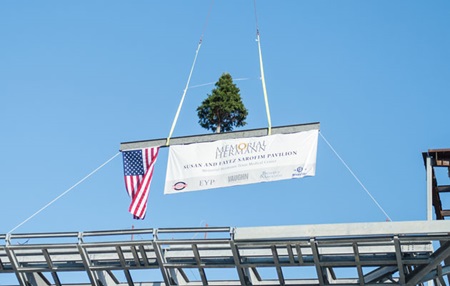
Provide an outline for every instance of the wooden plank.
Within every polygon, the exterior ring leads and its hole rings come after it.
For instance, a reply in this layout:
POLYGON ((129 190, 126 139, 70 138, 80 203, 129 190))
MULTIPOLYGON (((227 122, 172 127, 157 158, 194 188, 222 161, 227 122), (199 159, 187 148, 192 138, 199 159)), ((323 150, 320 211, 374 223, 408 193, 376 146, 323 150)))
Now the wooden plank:
POLYGON ((449 153, 450 155, 450 148, 444 148, 442 149, 429 149, 428 152, 431 153, 449 153))
POLYGON ((442 166, 446 167, 450 166, 450 162, 447 158, 447 160, 445 159, 443 160, 436 160, 436 166, 442 166))
MULTIPOLYGON (((259 129, 253 129, 249 130, 220 133, 207 134, 181 137, 174 137, 170 139, 170 145, 180 145, 196 143, 209 142, 220 140, 229 139, 244 138, 265 136, 268 135, 268 128, 263 128, 259 129)), ((128 142, 124 142, 120 144, 120 151, 134 150, 138 149, 161 146, 162 147, 169 147, 165 145, 167 141, 166 137, 161 139, 157 139, 128 142)), ((319 121, 314 123, 311 123, 295 125, 272 127, 271 132, 272 135, 277 134, 287 134, 320 129, 320 125, 319 121)))

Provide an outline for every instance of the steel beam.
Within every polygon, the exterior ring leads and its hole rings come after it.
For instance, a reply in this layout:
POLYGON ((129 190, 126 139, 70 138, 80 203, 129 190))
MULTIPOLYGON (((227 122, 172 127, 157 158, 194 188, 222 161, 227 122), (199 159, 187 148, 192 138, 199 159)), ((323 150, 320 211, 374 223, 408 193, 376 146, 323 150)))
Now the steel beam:
POLYGON ((290 265, 291 264, 295 264, 295 260, 294 255, 292 248, 292 245, 290 244, 288 245, 287 246, 287 250, 289 258, 290 265))
POLYGON ((139 247, 139 251, 142 257, 142 258, 144 265, 142 266, 147 267, 149 266, 148 260, 148 257, 145 250, 143 245, 140 245, 139 247))
POLYGON ((444 281, 443 276, 442 266, 439 264, 437 267, 437 277, 438 278, 434 279, 438 281, 440 285, 445 286, 446 286, 446 282, 444 281))
POLYGON ((198 248, 196 244, 193 244, 191 245, 195 260, 198 266, 198 269, 202 282, 203 285, 208 285, 208 281, 203 267, 204 266, 201 259, 198 248))
POLYGON ((325 277, 322 266, 320 262, 320 257, 318 248, 317 243, 314 238, 311 238, 310 241, 310 245, 312 250, 313 256, 313 258, 317 274, 318 280, 321 286, 322 285, 326 285, 324 284, 329 282, 325 279, 325 277))
POLYGON ((303 255, 302 252, 300 244, 296 244, 297 256, 299 261, 299 265, 303 265, 304 263, 303 255))
MULTIPOLYGON (((209 142, 227 139, 244 138, 265 136, 268 135, 268 128, 262 128, 260 129, 253 129, 249 130, 218 133, 199 135, 192 136, 174 137, 170 139, 170 145, 180 145, 196 143, 209 142)), ((120 144, 120 151, 133 150, 154 147, 168 147, 166 144, 167 138, 157 139, 139 141, 129 142, 124 142, 120 144)), ((320 123, 316 122, 312 123, 276 127, 272 127, 271 132, 272 135, 279 134, 286 134, 312 130, 316 130, 320 129, 320 123)))
POLYGON ((397 222, 354 223, 342 224, 301 225, 293 226, 279 226, 257 227, 250 227, 236 228, 235 235, 235 242, 250 240, 266 239, 264 240, 279 239, 289 237, 304 238, 309 240, 310 237, 331 237, 342 238, 360 236, 373 236, 403 234, 438 233, 442 233, 446 235, 450 232, 450 221, 441 220, 439 221, 419 221, 397 222))
POLYGON ((230 246, 233 256, 234 261, 238 275, 240 281, 242 285, 248 285, 248 277, 245 273, 244 270, 241 265, 241 257, 239 253, 239 251, 233 240, 233 234, 231 234, 231 237, 230 246))
POLYGON ((358 277, 360 286, 363 286, 364 284, 364 278, 362 269, 360 260, 360 256, 359 252, 358 245, 355 241, 352 246, 353 246, 353 250, 355 258, 355 262, 357 269, 358 277))
POLYGON ((284 286, 285 285, 285 281, 281 266, 280 265, 278 253, 276 245, 272 245, 271 248, 273 259, 275 265, 278 278, 280 285, 284 286))
POLYGON ((402 258, 402 251, 398 235, 395 235, 394 238, 395 253, 397 262, 397 266, 399 274, 399 279, 401 285, 405 284, 406 280, 405 275, 402 258))
POLYGON ((56 286, 61 286, 61 283, 58 275, 56 270, 54 269, 52 260, 49 254, 47 249, 45 248, 41 250, 47 262, 49 268, 52 270, 51 273, 52 276, 56 286))
POLYGON ((433 172, 432 159, 433 158, 428 155, 426 158, 426 181, 427 189, 426 187, 427 193, 427 220, 430 221, 434 218, 432 216, 433 200, 432 202, 433 194, 433 172))
POLYGON ((157 230, 154 230, 153 239, 152 245, 155 252, 158 264, 166 286, 170 286, 171 284, 170 275, 168 270, 165 266, 165 262, 166 262, 165 258, 163 255, 161 247, 158 243, 157 240, 157 230))
POLYGON ((129 285, 130 286, 134 286, 134 283, 126 262, 125 259, 123 252, 120 246, 116 246, 116 251, 118 255, 119 259, 123 269, 124 274, 129 285))
POLYGON ((82 259, 84 267, 90 281, 93 286, 100 286, 92 270, 91 269, 91 264, 89 258, 89 257, 86 252, 86 251, 81 244, 80 242, 77 246, 78 249, 82 259))
POLYGON ((445 191, 445 193, 450 192, 450 186, 448 185, 443 185, 436 187, 438 188, 438 192, 440 193, 444 193, 445 191))

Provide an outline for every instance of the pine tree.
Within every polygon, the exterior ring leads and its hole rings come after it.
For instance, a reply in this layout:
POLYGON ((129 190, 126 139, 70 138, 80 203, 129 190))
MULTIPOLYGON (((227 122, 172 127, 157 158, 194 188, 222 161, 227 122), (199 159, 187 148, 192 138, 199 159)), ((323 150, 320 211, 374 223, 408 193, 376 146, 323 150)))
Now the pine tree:
POLYGON ((245 120, 248 114, 248 112, 243 103, 240 94, 240 90, 233 82, 231 75, 228 73, 223 73, 219 80, 215 83, 215 87, 208 96, 197 109, 199 120, 199 124, 204 128, 217 133, 231 131, 236 127, 241 127, 247 124, 245 120))

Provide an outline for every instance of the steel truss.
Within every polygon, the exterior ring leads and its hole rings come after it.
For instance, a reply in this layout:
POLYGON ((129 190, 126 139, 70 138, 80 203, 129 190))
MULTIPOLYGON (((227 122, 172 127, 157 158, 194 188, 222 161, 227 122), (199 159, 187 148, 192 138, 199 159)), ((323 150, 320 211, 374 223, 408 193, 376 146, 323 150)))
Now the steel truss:
POLYGON ((3 274, 14 273, 20 286, 73 285, 116 286, 121 285, 149 286, 154 285, 340 285, 417 285, 432 280, 438 285, 447 285, 446 277, 450 269, 442 263, 450 254, 450 221, 431 221, 367 223, 239 228, 225 227, 121 230, 105 231, 0 235, 5 244, 0 244, 0 286, 3 274), (73 281, 64 281, 66 273, 75 273, 77 278, 73 281), (437 241, 443 243, 438 249, 432 250, 437 241))

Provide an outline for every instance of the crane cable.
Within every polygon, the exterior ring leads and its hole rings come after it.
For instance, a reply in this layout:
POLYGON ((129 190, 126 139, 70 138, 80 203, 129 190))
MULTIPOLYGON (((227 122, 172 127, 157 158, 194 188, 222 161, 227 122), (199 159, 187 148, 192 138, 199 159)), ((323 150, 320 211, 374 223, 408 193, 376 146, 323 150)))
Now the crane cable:
POLYGON ((256 4, 256 0, 254 0, 254 9, 255 17, 256 31, 256 35, 257 39, 256 40, 258 44, 259 59, 262 87, 263 91, 266 110, 267 117, 268 121, 268 135, 271 135, 271 128, 272 128, 270 112, 267 93, 265 81, 263 62, 262 56, 261 45, 259 29, 258 22, 256 4))
POLYGON ((117 152, 117 153, 90 173, 84 177, 65 191, 54 199, 48 203, 43 207, 30 216, 22 222, 8 232, 8 234, 10 234, 17 229, 37 215, 51 205, 69 192, 80 184, 86 180, 102 168, 110 162, 120 154, 120 152, 117 152))
POLYGON ((203 39, 204 34, 206 29, 211 12, 214 1, 215 0, 212 0, 211 3, 205 22, 200 38, 196 51, 193 63, 192 64, 186 85, 183 91, 182 97, 180 102, 174 119, 168 136, 166 140, 166 146, 169 146, 170 142, 170 138, 171 138, 177 122, 183 103, 187 92, 196 62, 198 55, 203 39))
POLYGON ((368 190, 365 186, 352 170, 337 152, 329 142, 324 136, 322 132, 319 132, 320 135, 325 142, 337 157, 341 162, 347 169, 354 178, 360 185, 372 200, 385 216, 386 217, 386 221, 393 221, 390 217, 380 204, 368 190))
MULTIPOLYGON (((198 54, 200 50, 203 38, 208 22, 211 12, 214 0, 212 0, 205 22, 203 29, 197 48, 195 55, 194 60, 191 67, 187 82, 185 87, 174 119, 168 136, 166 140, 166 146, 170 146, 170 140, 172 136, 184 101, 190 82, 195 65, 197 60, 198 54)), ((268 121, 268 135, 271 135, 271 128, 272 128, 270 112, 268 99, 266 86, 265 79, 263 63, 261 45, 257 14, 256 4, 256 0, 254 0, 254 7, 256 30, 256 34, 258 46, 259 59, 260 67, 260 73, 265 104, 267 117, 268 121)))

